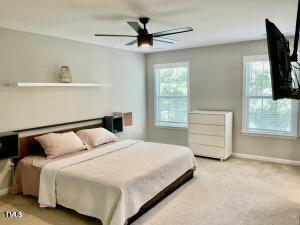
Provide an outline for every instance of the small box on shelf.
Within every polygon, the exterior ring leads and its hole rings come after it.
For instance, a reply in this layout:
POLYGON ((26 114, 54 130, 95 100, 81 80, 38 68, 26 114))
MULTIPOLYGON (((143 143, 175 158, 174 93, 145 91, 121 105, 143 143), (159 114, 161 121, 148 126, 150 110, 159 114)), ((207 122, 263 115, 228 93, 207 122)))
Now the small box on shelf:
POLYGON ((104 119, 104 128, 113 133, 116 133, 123 132, 123 118, 119 116, 105 116, 104 119))

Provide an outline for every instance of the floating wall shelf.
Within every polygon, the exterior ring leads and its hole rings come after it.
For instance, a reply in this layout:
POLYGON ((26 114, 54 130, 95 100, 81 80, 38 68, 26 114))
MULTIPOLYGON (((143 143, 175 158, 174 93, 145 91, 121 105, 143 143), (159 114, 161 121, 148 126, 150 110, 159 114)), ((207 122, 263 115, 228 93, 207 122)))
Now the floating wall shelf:
POLYGON ((36 83, 22 82, 19 82, 15 83, 10 83, 9 86, 14 87, 106 87, 110 86, 110 84, 98 83, 36 83))

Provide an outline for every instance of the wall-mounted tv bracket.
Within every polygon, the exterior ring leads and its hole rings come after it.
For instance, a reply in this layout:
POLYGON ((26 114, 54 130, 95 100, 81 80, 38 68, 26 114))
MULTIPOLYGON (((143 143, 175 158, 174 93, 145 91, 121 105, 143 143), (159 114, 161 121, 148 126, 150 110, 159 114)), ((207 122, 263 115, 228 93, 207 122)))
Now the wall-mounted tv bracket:
POLYGON ((297 55, 298 47, 299 37, 300 21, 300 0, 298 0, 298 5, 297 14, 296 25, 295 32, 294 47, 293 52, 290 58, 291 62, 298 62, 298 53, 297 55))
POLYGON ((294 42, 294 47, 292 55, 290 57, 290 61, 295 64, 293 65, 292 63, 291 68, 291 73, 295 74, 294 75, 294 83, 296 79, 297 85, 298 86, 293 92, 291 96, 293 100, 294 99, 300 100, 300 85, 298 77, 299 77, 300 68, 300 64, 298 61, 298 45, 299 39, 300 21, 300 0, 298 0, 297 16, 296 20, 296 24, 294 42))

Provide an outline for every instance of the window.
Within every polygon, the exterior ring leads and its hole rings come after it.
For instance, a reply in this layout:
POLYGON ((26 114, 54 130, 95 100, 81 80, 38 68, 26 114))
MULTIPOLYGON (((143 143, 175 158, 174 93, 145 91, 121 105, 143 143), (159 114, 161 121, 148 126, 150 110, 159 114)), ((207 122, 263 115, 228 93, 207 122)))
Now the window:
POLYGON ((244 86, 243 109, 243 132, 248 133, 271 135, 287 136, 296 137, 297 135, 297 104, 295 100, 285 99, 274 101, 272 98, 272 93, 269 61, 268 56, 250 56, 244 57, 244 86))
POLYGON ((155 95, 155 125, 163 127, 178 127, 187 128, 187 116, 189 105, 188 91, 189 73, 189 65, 186 61, 182 63, 160 64, 154 66, 155 76, 155 88, 156 86, 155 95))

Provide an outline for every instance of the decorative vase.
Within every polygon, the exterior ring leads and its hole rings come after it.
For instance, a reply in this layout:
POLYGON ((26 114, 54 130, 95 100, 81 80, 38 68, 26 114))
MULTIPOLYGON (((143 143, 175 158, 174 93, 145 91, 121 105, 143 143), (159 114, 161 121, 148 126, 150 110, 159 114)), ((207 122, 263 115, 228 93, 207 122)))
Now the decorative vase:
POLYGON ((65 83, 71 83, 72 81, 72 76, 70 71, 69 66, 61 66, 60 71, 59 77, 60 81, 60 82, 65 83))

